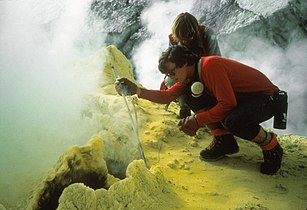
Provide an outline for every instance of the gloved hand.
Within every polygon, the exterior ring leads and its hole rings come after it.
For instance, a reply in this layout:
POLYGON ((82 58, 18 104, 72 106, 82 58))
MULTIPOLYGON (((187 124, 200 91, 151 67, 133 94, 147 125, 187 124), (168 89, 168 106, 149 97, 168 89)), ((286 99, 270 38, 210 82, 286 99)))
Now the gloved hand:
POLYGON ((126 78, 122 78, 118 79, 115 83, 115 88, 119 95, 133 95, 137 93, 137 85, 132 82, 126 78))
POLYGON ((197 122, 194 115, 193 116, 189 116, 184 119, 180 120, 178 124, 179 128, 179 130, 183 131, 186 134, 191 136, 195 136, 197 131, 200 127, 197 122))

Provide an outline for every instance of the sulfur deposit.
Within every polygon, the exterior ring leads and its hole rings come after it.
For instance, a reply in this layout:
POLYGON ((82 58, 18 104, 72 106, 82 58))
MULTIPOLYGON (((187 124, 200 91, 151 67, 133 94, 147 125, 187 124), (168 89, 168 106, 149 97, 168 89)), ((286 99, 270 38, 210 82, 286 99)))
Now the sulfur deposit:
MULTIPOLYGON (((104 148, 103 155, 107 165, 109 173, 119 178, 124 178, 126 169, 129 163, 136 159, 140 158, 137 146, 136 136, 133 131, 131 122, 122 97, 117 94, 114 87, 115 78, 112 72, 112 66, 115 69, 117 74, 121 77, 126 77, 134 81, 132 66, 129 60, 114 46, 111 45, 99 51, 100 59, 104 59, 104 64, 101 70, 101 76, 99 80, 100 88, 100 92, 89 96, 86 99, 86 107, 83 112, 84 121, 93 128, 96 135, 101 136, 104 142, 104 148)), ((131 112, 135 109, 137 114, 137 121, 140 128, 146 123, 146 117, 144 114, 144 110, 137 106, 137 100, 131 97, 127 100, 133 102, 133 106, 129 101, 131 112)), ((130 113, 134 116, 136 114, 130 113)))
POLYGON ((60 157, 54 169, 50 170, 48 174, 37 189, 27 210, 40 210, 56 209, 58 205, 58 200, 64 189, 68 186, 74 183, 82 183, 94 189, 105 188, 107 187, 108 176, 106 164, 102 157, 102 149, 103 145, 100 138, 95 137, 89 141, 89 144, 81 147, 75 146, 70 149, 60 157))
MULTIPOLYGON (((124 77, 128 78, 137 84, 139 84, 135 81, 134 77, 134 74, 132 65, 130 61, 126 58, 124 54, 120 51, 113 45, 110 45, 105 48, 102 49, 100 53, 102 54, 102 59, 105 59, 104 64, 102 68, 100 82, 100 87, 104 87, 111 84, 112 85, 111 89, 115 90, 113 85, 115 81, 115 79, 112 71, 111 68, 114 67, 119 77, 124 77)), ((111 92, 115 93, 115 92, 111 90, 111 92)))
POLYGON ((161 172, 158 168, 151 169, 150 172, 145 166, 143 160, 135 160, 129 166, 126 173, 127 178, 118 182, 111 186, 108 190, 104 189, 93 190, 81 184, 75 184, 70 186, 65 189, 60 199, 60 204, 58 210, 89 209, 93 210, 108 209, 153 209, 175 209, 180 207, 181 202, 168 183, 161 172))

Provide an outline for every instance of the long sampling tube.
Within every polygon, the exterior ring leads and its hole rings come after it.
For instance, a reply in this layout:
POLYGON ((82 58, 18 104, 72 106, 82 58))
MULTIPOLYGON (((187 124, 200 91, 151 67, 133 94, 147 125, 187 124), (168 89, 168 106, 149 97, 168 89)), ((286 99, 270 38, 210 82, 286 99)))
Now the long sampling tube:
MULTIPOLYGON (((143 149, 141 143, 138 130, 137 121, 137 117, 135 108, 133 105, 135 114, 135 121, 133 118, 129 107, 128 104, 126 97, 126 94, 124 90, 122 93, 122 96, 125 103, 126 108, 129 115, 130 120, 132 125, 133 130, 136 136, 139 150, 140 155, 144 162, 146 167, 149 168, 148 164, 147 163, 143 149)), ((116 80, 120 79, 120 78, 117 74, 115 69, 112 65, 112 71, 114 76, 116 80)))

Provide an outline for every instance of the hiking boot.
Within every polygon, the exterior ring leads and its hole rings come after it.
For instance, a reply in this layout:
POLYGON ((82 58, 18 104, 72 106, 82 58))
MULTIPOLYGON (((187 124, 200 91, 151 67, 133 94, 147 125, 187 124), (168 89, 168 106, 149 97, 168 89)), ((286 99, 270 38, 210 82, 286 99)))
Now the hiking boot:
POLYGON ((191 116, 191 110, 188 108, 181 108, 179 112, 179 117, 180 119, 184 119, 189 116, 191 116))
POLYGON ((224 157, 227 155, 233 154, 238 152, 239 150, 238 144, 233 135, 229 134, 228 135, 216 136, 214 138, 210 145, 206 148, 200 152, 200 159, 204 160, 205 161, 215 161, 220 159, 224 157))
POLYGON ((260 171, 264 174, 273 175, 280 169, 281 165, 282 158, 283 154, 283 150, 279 143, 277 143, 277 144, 273 149, 269 150, 263 150, 263 155, 264 161, 261 165, 260 171))

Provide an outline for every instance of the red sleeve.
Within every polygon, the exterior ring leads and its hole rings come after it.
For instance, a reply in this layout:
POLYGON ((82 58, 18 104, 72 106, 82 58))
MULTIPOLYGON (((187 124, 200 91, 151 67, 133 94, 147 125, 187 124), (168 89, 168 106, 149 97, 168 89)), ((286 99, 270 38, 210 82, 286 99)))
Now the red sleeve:
POLYGON ((138 97, 157 103, 162 104, 167 104, 173 101, 183 94, 183 89, 184 91, 185 84, 179 83, 177 83, 173 85, 173 86, 166 90, 151 90, 143 88, 140 88, 140 95, 139 93, 138 97))
POLYGON ((210 62, 203 61, 201 75, 201 79, 208 89, 209 92, 217 99, 218 103, 213 107, 207 111, 201 112, 196 115, 196 119, 199 124, 202 125, 215 122, 222 121, 227 115, 233 109, 237 106, 237 103, 234 91, 229 77, 229 73, 226 69, 221 62, 211 60, 210 62))

